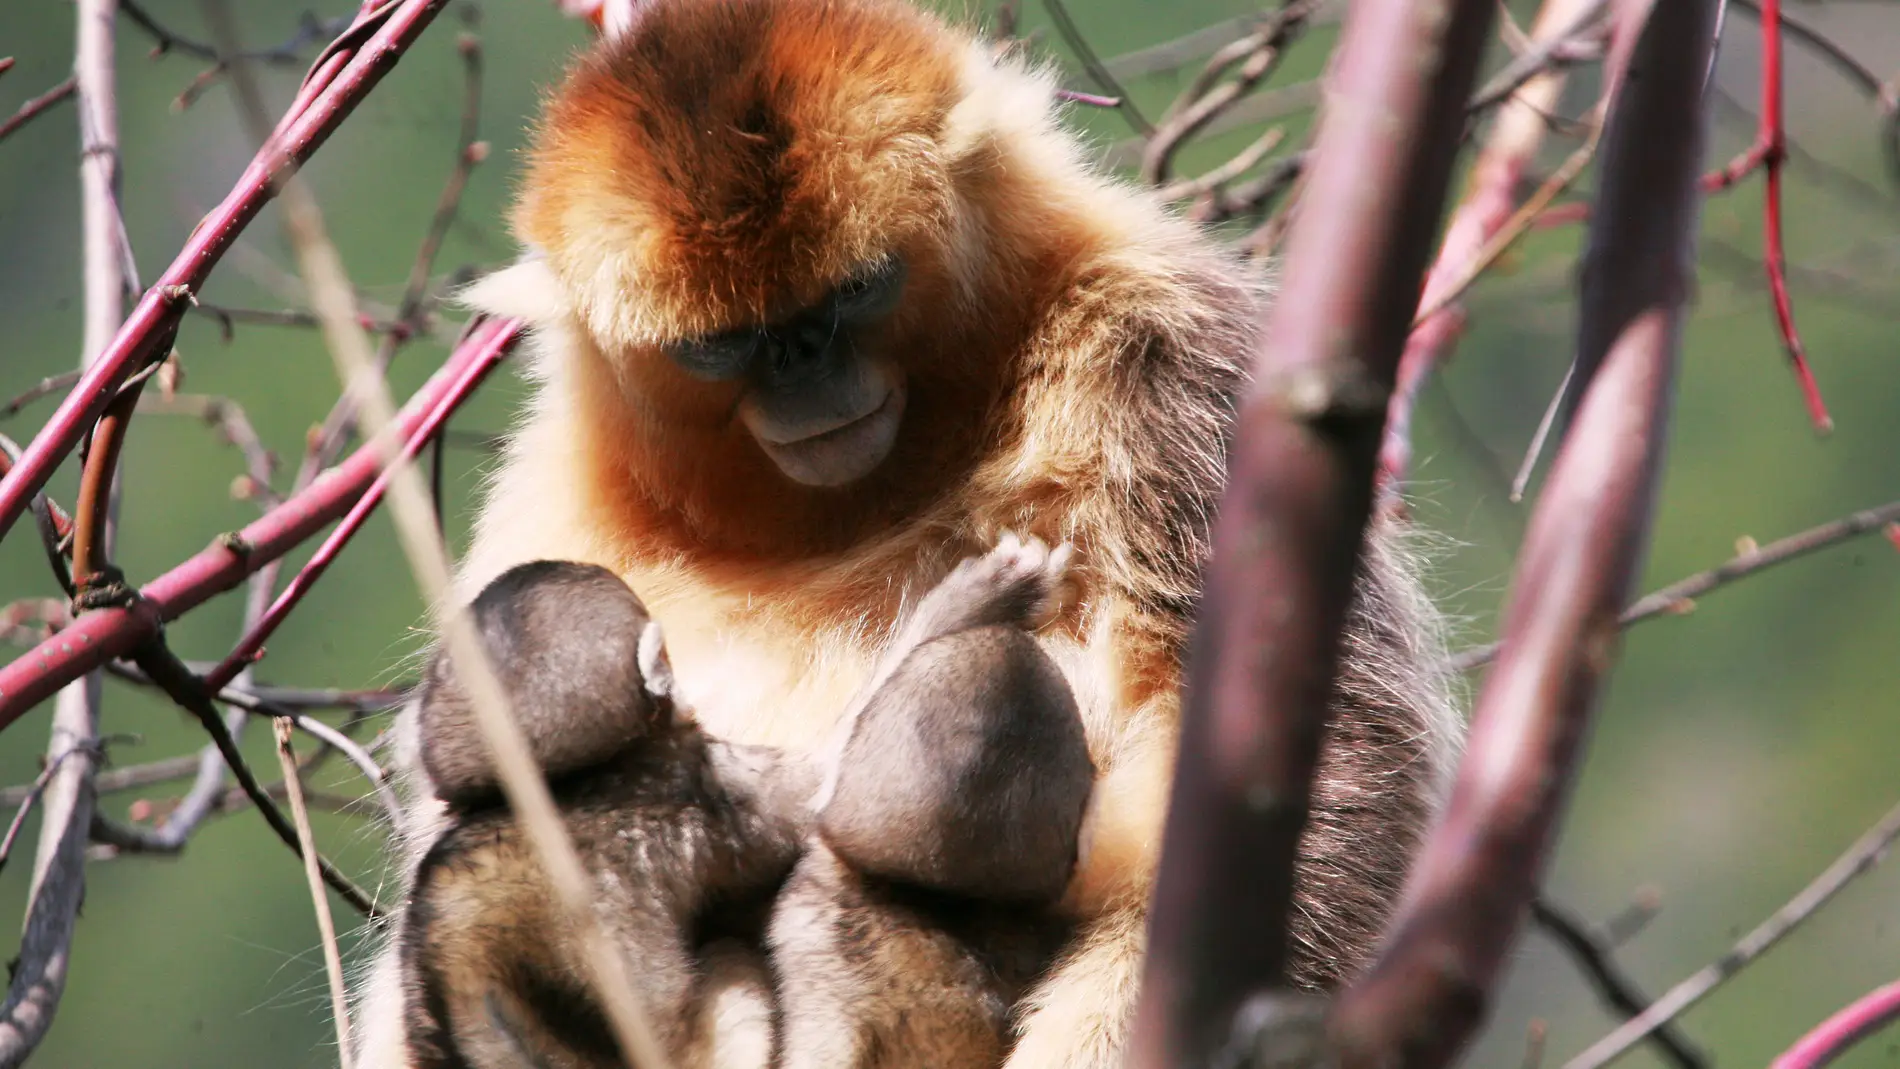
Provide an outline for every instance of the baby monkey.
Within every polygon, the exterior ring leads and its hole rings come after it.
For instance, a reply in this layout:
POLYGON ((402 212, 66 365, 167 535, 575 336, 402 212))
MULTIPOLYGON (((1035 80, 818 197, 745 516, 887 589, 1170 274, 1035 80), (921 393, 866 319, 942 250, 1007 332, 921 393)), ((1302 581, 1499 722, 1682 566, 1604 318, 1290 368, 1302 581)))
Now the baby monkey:
MULTIPOLYGON (((1054 909, 1078 860, 1080 828, 1094 776, 1074 698, 1060 672, 1028 632, 1052 615, 1070 552, 1006 536, 990 554, 965 561, 918 603, 822 755, 729 744, 706 735, 676 700, 659 630, 621 579, 596 566, 544 561, 517 566, 493 581, 470 606, 536 761, 545 771, 574 842, 595 878, 602 921, 630 963, 659 1036, 682 1068, 993 1067, 1008 1053, 1011 1007, 1070 933, 1054 909)), ((421 764, 453 819, 420 863, 406 911, 401 945, 411 1062, 417 1069, 622 1066, 611 1033, 588 988, 578 948, 506 806, 453 666, 439 653, 426 674, 417 717, 421 764)))

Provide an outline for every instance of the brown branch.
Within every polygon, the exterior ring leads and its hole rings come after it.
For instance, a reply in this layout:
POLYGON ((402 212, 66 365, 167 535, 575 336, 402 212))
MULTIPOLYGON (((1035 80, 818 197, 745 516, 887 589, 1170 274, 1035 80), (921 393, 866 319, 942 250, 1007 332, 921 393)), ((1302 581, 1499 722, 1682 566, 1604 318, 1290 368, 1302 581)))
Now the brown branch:
POLYGON ((1495 10, 1495 0, 1470 0, 1433 7, 1435 18, 1405 0, 1361 0, 1350 8, 1317 138, 1304 207, 1294 224, 1284 283, 1256 357, 1254 381, 1241 403, 1230 484, 1220 510, 1187 683, 1180 748, 1152 909, 1151 940, 1129 1064, 1137 1068, 1205 1064, 1250 996, 1283 981, 1292 874, 1371 498, 1372 471, 1385 405, 1454 163, 1464 111, 1495 10))
MULTIPOLYGON (((295 829, 260 785, 238 751, 235 742, 201 684, 158 638, 153 638, 133 654, 133 659, 145 673, 179 705, 195 716, 208 734, 240 786, 278 837, 300 857, 304 855, 295 829)), ((381 919, 381 915, 372 899, 320 855, 316 860, 324 880, 346 901, 372 921, 381 919)))
POLYGON ((77 84, 75 78, 68 78, 40 95, 25 102, 9 117, 0 123, 0 141, 8 137, 55 105, 74 96, 77 84))
MULTIPOLYGON (((119 769, 107 769, 95 775, 95 794, 99 795, 137 789, 183 778, 196 771, 198 760, 197 755, 187 755, 119 769)), ((20 806, 35 795, 35 783, 0 789, 0 807, 20 806)))
POLYGON ((1717 960, 1676 985, 1633 1018, 1566 1063, 1564 1069, 1597 1069, 1621 1056, 1652 1031, 1670 1021, 1750 964, 1822 907, 1854 879, 1873 869, 1900 835, 1900 806, 1889 811, 1797 895, 1745 936, 1717 960))
MULTIPOLYGON (((1772 568, 1877 531, 1891 523, 1900 522, 1900 500, 1850 514, 1759 547, 1752 543, 1722 564, 1664 586, 1629 605, 1619 617, 1619 626, 1626 627, 1661 615, 1683 615, 1695 608, 1695 600, 1717 589, 1772 568)), ((1465 671, 1488 664, 1498 655, 1499 644, 1493 643, 1463 651, 1451 658, 1450 667, 1455 671, 1465 671)))
MULTIPOLYGON (((1643 1012, 1650 1000, 1615 962, 1608 939, 1591 932, 1585 923, 1548 897, 1540 897, 1531 904, 1531 918, 1555 941, 1566 950, 1595 989, 1603 1003, 1627 1020, 1643 1012)), ((1693 1046, 1672 1023, 1661 1026, 1649 1037, 1664 1060, 1684 1069, 1701 1069, 1709 1064, 1707 1056, 1693 1046)))
POLYGON ((81 371, 75 370, 42 378, 39 382, 17 396, 0 408, 0 419, 10 418, 20 412, 23 408, 48 395, 69 388, 81 375, 81 371))
POLYGON ((1699 202, 1696 181, 1706 124, 1703 79, 1713 52, 1716 0, 1619 0, 1609 68, 1614 102, 1604 138, 1599 203, 1582 272, 1577 377, 1585 389, 1577 421, 1532 518, 1505 615, 1505 653, 1477 700, 1468 744, 1446 812, 1418 854, 1376 965, 1335 1002, 1331 1031, 1345 1069, 1394 1064, 1430 1069, 1447 1064, 1468 1041, 1484 1014, 1537 889, 1603 678, 1613 666, 1618 632, 1615 621, 1644 556, 1678 360, 1681 324, 1690 292, 1699 202))
POLYGON ((1218 50, 1193 82, 1181 94, 1160 126, 1152 132, 1143 154, 1140 175, 1144 184, 1160 185, 1169 179, 1174 155, 1198 132, 1252 91, 1276 69, 1287 46, 1303 31, 1307 19, 1323 0, 1293 0, 1267 19, 1257 31, 1218 50), (1238 64, 1238 72, 1232 80, 1220 81, 1223 75, 1238 64))

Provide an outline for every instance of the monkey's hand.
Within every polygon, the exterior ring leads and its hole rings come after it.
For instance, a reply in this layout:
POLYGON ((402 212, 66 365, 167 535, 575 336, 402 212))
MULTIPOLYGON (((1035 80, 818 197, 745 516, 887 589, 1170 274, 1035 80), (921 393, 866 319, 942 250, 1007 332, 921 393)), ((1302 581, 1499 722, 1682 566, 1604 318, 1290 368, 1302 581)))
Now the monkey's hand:
POLYGON ((888 662, 901 661, 913 648, 936 638, 983 626, 1014 625, 1035 631, 1055 615, 1062 599, 1063 586, 1075 548, 1068 542, 1051 548, 1035 537, 1026 540, 1006 531, 988 554, 963 560, 921 600, 885 657, 888 662))

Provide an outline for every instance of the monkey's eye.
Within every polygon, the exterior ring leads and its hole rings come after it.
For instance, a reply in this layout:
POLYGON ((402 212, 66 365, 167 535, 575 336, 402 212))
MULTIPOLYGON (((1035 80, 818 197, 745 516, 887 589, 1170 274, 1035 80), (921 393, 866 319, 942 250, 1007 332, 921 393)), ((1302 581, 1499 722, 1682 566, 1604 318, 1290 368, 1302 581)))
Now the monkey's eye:
POLYGON ((884 318, 894 311, 901 296, 907 272, 904 261, 894 254, 867 267, 844 281, 834 291, 832 299, 838 317, 846 323, 864 323, 884 318))
POLYGON ((706 381, 723 381, 736 379, 744 375, 759 349, 761 341, 760 332, 753 328, 742 328, 699 337, 679 340, 665 345, 665 350, 678 365, 691 376, 706 381))

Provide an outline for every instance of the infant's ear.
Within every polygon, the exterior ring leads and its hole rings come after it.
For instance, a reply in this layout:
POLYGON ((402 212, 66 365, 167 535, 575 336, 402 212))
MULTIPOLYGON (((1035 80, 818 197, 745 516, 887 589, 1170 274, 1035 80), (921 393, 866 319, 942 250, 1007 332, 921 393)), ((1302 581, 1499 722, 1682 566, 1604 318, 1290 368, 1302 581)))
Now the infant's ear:
POLYGON ((457 295, 458 302, 478 311, 504 317, 520 318, 532 324, 553 322, 567 313, 566 296, 553 273, 540 255, 531 253, 515 264, 487 275, 463 288, 457 295))
POLYGON ((674 697, 675 681, 659 624, 649 619, 639 636, 637 662, 646 691, 656 699, 666 700, 674 697))

